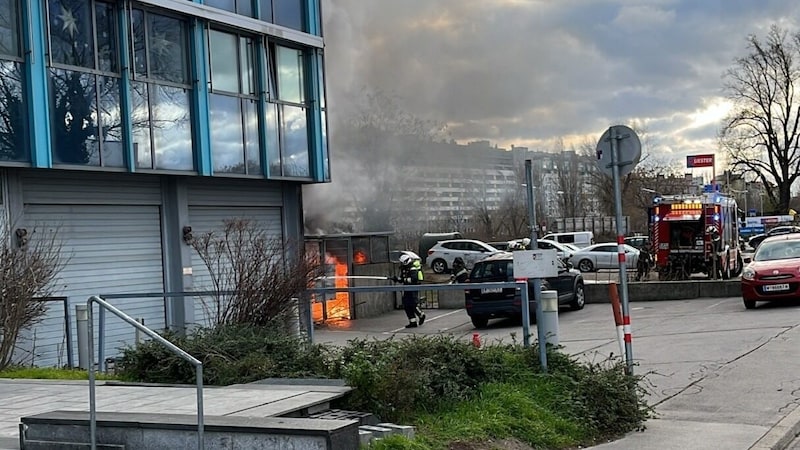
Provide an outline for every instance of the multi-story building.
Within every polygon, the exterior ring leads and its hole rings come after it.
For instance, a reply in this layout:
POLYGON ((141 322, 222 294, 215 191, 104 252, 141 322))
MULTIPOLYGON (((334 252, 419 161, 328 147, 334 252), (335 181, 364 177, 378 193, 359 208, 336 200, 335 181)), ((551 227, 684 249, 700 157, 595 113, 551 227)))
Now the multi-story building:
MULTIPOLYGON (((208 288, 201 263, 186 242, 187 235, 221 227, 223 219, 242 217, 253 219, 283 242, 299 242, 303 239, 301 185, 329 181, 320 0, 0 0, 0 220, 11 228, 12 245, 20 245, 49 229, 57 234, 66 263, 53 293, 68 297, 68 312, 94 294, 174 292, 208 288)), ((202 310, 194 298, 135 298, 113 302, 153 328, 176 327, 197 322, 202 310)), ((41 324, 30 331, 17 359, 40 365, 64 364, 63 310, 53 306, 41 324)), ((133 330, 114 318, 106 322, 106 355, 133 339, 133 330)))
POLYGON ((414 166, 405 168, 409 181, 398 187, 400 194, 396 196, 395 219, 396 229, 422 231, 447 228, 468 231, 475 229, 476 211, 497 212, 509 200, 524 206, 526 202, 524 163, 525 159, 531 159, 534 176, 534 194, 544 216, 541 220, 564 216, 566 205, 573 205, 577 202, 565 202, 564 196, 581 196, 580 209, 591 206, 590 184, 588 180, 589 172, 593 167, 572 152, 555 153, 540 151, 532 151, 525 147, 514 147, 510 150, 493 146, 487 141, 477 141, 462 145, 453 143, 436 145, 427 152, 420 152, 418 157, 414 159, 414 166), (569 168, 569 164, 575 164, 574 170, 569 168), (572 186, 564 186, 572 180, 572 186))

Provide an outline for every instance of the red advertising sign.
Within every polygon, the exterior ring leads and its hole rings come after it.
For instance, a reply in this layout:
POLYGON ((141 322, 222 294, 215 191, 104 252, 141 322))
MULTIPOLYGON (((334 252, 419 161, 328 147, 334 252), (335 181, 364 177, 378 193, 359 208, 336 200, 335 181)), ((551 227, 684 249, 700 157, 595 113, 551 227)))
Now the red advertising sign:
POLYGON ((714 167, 714 154, 708 154, 706 155, 701 155, 687 156, 687 168, 706 167, 714 167))

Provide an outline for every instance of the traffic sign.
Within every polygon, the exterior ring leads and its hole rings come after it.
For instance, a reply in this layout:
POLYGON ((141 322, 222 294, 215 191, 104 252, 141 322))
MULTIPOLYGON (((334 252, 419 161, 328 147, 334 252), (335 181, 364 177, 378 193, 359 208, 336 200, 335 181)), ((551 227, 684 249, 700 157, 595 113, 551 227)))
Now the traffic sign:
POLYGON ((609 128, 601 137, 597 145, 596 150, 598 161, 598 169, 610 177, 613 173, 612 158, 612 144, 611 139, 612 133, 616 137, 618 154, 616 162, 619 168, 619 176, 624 176, 631 172, 641 157, 641 144, 639 139, 635 132, 629 127, 622 125, 617 125, 609 128))
POLYGON ((549 278, 558 276, 558 267, 556 263, 556 252, 554 249, 542 250, 538 250, 517 251, 513 253, 513 260, 514 274, 515 278, 549 278))

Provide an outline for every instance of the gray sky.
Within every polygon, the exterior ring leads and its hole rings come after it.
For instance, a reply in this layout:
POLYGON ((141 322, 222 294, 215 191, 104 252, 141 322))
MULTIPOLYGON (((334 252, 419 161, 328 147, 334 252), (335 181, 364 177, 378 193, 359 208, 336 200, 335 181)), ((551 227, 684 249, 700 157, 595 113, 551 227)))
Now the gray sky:
POLYGON ((787 0, 323 0, 329 115, 347 109, 348 93, 365 87, 395 94, 405 110, 422 118, 447 123, 451 136, 462 144, 472 140, 487 140, 507 148, 514 144, 538 150, 552 150, 557 139, 563 138, 567 146, 596 141, 609 125, 639 122, 647 132, 651 153, 684 162, 686 155, 715 152, 719 123, 729 107, 722 93, 723 75, 737 56, 745 56, 748 33, 764 38, 770 25, 776 24, 793 33, 800 24, 800 1, 787 0))

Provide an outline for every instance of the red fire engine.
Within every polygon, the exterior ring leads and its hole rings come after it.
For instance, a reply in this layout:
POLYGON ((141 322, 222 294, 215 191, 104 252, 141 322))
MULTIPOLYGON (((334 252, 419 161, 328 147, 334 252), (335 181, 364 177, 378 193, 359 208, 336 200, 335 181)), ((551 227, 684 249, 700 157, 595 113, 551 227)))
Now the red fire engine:
POLYGON ((712 192, 699 195, 671 195, 655 197, 649 212, 650 232, 652 248, 655 253, 655 263, 661 280, 687 280, 693 273, 702 273, 713 279, 721 278, 726 279, 738 276, 744 267, 739 245, 737 219, 737 206, 734 198, 718 192, 712 192))

